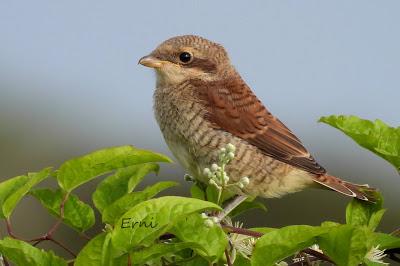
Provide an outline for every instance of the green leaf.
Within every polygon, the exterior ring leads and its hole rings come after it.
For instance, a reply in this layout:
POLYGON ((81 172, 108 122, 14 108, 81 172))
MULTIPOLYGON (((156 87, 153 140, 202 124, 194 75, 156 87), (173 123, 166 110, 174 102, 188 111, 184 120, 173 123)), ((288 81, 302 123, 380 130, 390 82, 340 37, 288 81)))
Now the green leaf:
POLYGON ((210 265, 208 261, 201 257, 197 255, 193 259, 181 262, 179 265, 186 266, 208 266, 210 265))
POLYGON ((368 227, 369 228, 373 231, 377 228, 383 216, 386 211, 385 209, 382 209, 378 211, 371 214, 371 216, 369 220, 368 227))
POLYGON ((131 257, 135 264, 143 265, 143 264, 147 262, 156 260, 162 257, 163 256, 170 254, 174 254, 184 249, 186 249, 199 248, 197 243, 192 243, 186 242, 188 243, 172 243, 164 244, 166 243, 155 244, 149 247, 141 249, 137 251, 131 253, 131 257))
POLYGON ((238 205, 230 214, 231 217, 235 217, 249 210, 254 209, 260 209, 264 211, 265 212, 267 212, 267 208, 266 207, 262 202, 256 201, 252 200, 254 201, 245 201, 238 205))
POLYGON ((387 249, 400 248, 400 237, 396 237, 389 234, 381 233, 374 233, 374 246, 379 246, 379 249, 384 250, 382 249, 387 249))
MULTIPOLYGON (((93 209, 88 205, 81 201, 79 199, 76 195, 70 194, 64 206, 64 217, 63 222, 80 232, 82 232, 88 229, 94 225, 95 221, 95 217, 93 209)), ((60 217, 60 206, 65 194, 61 189, 54 190, 48 189, 35 189, 30 192, 35 198, 41 202, 41 203, 53 216, 60 217)))
POLYGON ((202 200, 205 200, 205 193, 201 187, 200 187, 198 183, 194 183, 191 187, 190 191, 191 193, 191 197, 194 198, 202 200))
POLYGON ((104 209, 117 200, 128 193, 132 192, 136 186, 145 176, 151 172, 158 173, 159 169, 158 165, 154 163, 145 163, 131 166, 117 170, 115 174, 107 177, 98 185, 92 197, 94 204, 101 214, 104 210, 104 209))
POLYGON ((373 246, 373 233, 367 227, 356 227, 349 225, 343 225, 330 228, 329 232, 318 237, 318 243, 320 247, 324 252, 327 255, 338 265, 356 266, 362 263, 366 254, 373 246))
POLYGON ((375 230, 379 223, 385 211, 382 208, 383 200, 381 196, 377 193, 376 193, 378 201, 374 203, 367 202, 356 199, 351 200, 346 209, 346 223, 355 226, 368 226, 371 230, 375 230))
POLYGON ((217 203, 218 199, 218 191, 216 187, 214 186, 209 185, 206 189, 206 193, 207 201, 214 202, 212 203, 217 203))
POLYGON ((319 121, 330 125, 340 130, 355 141, 361 146, 371 151, 377 155, 391 163, 400 172, 400 127, 396 128, 390 127, 380 120, 375 120, 374 122, 367 120, 361 119, 355 116, 347 116, 341 115, 339 116, 334 115, 326 117, 321 117, 319 121))
POLYGON ((173 233, 179 239, 184 242, 195 242, 200 246, 202 250, 197 249, 196 251, 203 257, 206 257, 209 261, 214 262, 223 254, 226 247, 228 243, 228 239, 225 233, 220 226, 215 225, 211 227, 206 226, 203 218, 197 212, 191 215, 178 220, 174 227, 171 229, 171 233, 173 233))
POLYGON ((269 233, 273 231, 278 230, 277 228, 265 227, 257 227, 253 228, 250 228, 250 230, 262 233, 264 234, 269 233))
POLYGON ((304 225, 294 225, 271 231, 260 238, 256 243, 251 260, 251 265, 256 266, 273 265, 278 262, 279 262, 298 251, 310 246, 316 242, 316 237, 330 230, 328 227, 316 227, 304 225))
POLYGON ((69 192, 81 185, 91 180, 96 177, 107 173, 117 169, 139 164, 150 162, 172 162, 169 158, 163 155, 149 151, 135 148, 132 146, 120 146, 116 147, 108 148, 96 151, 78 158, 72 159, 62 164, 58 171, 57 177, 60 187, 69 192))
POLYGON ((249 266, 251 265, 251 261, 248 259, 244 257, 243 257, 240 253, 236 255, 236 260, 235 258, 234 265, 237 266, 249 266))
POLYGON ((144 190, 139 192, 133 192, 125 195, 117 200, 109 206, 105 208, 103 212, 102 219, 104 223, 114 224, 122 215, 137 204, 152 198, 162 191, 168 188, 178 185, 178 183, 170 181, 165 181, 163 182, 159 182, 153 185, 148 187, 144 190))
MULTIPOLYGON (((4 201, 17 190, 22 186, 29 180, 29 176, 18 176, 4 181, 0 183, 0 206, 3 206, 4 201)), ((0 218, 5 218, 5 216, 3 212, 3 208, 0 208, 0 218)))
POLYGON ((28 173, 28 177, 29 179, 21 186, 10 195, 4 202, 2 206, 2 211, 5 217, 9 218, 12 212, 21 199, 29 192, 31 188, 39 183, 43 180, 48 177, 51 171, 51 168, 46 168, 36 173, 28 173))
POLYGON ((112 233, 112 243, 118 250, 127 252, 134 247, 151 245, 153 241, 173 227, 178 220, 193 213, 202 211, 209 209, 222 210, 219 206, 212 203, 196 199, 171 196, 166 196, 155 199, 151 199, 147 201, 137 204, 122 216, 117 223, 112 233))
POLYGON ((63 259, 57 256, 51 251, 46 252, 35 247, 23 241, 7 237, 0 241, 0 253, 4 255, 8 260, 12 262, 16 265, 30 265, 53 266, 66 266, 67 262, 63 259))
POLYGON ((103 250, 103 246, 104 246, 107 233, 101 233, 95 237, 88 242, 79 253, 74 263, 74 266, 97 266, 102 265, 103 250))

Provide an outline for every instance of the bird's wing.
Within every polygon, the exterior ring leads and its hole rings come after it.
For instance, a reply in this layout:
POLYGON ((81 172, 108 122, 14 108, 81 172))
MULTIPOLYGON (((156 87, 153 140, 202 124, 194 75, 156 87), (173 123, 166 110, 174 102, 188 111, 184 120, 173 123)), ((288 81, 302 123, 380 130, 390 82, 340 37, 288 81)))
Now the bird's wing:
POLYGON ((227 131, 232 134, 245 140, 259 149, 265 154, 278 160, 318 175, 326 173, 325 169, 319 165, 305 148, 297 137, 280 121, 268 111, 257 97, 252 92, 248 86, 239 78, 220 81, 193 81, 195 87, 199 98, 207 106, 205 114, 205 118, 210 121, 215 128, 227 131))

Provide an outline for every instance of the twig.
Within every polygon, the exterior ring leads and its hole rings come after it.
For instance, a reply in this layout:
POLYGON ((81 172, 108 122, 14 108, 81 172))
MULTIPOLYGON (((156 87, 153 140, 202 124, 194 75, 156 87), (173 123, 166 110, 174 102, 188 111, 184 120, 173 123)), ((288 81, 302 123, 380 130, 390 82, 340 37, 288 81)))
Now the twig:
POLYGON ((397 229, 390 233, 390 234, 395 236, 400 235, 400 228, 397 228, 397 229))
POLYGON ((76 257, 76 254, 70 249, 62 243, 58 241, 51 237, 48 240, 56 244, 65 250, 69 253, 74 257, 76 257))
POLYGON ((263 236, 263 233, 258 232, 247 229, 236 227, 231 226, 227 225, 221 224, 222 227, 226 229, 231 233, 233 233, 245 235, 255 237, 257 238, 263 236))
POLYGON ((232 263, 227 249, 225 249, 225 254, 228 266, 233 266, 233 264, 232 263))
POLYGON ((18 239, 19 239, 13 232, 11 223, 9 219, 6 219, 6 224, 8 235, 13 238, 18 239))
POLYGON ((60 218, 58 220, 50 229, 46 234, 48 236, 52 236, 52 235, 58 228, 64 218, 64 210, 65 204, 69 196, 69 192, 65 194, 62 201, 60 205, 60 218))
POLYGON ((127 265, 130 266, 132 265, 131 259, 131 255, 129 253, 128 255, 128 261, 127 265))

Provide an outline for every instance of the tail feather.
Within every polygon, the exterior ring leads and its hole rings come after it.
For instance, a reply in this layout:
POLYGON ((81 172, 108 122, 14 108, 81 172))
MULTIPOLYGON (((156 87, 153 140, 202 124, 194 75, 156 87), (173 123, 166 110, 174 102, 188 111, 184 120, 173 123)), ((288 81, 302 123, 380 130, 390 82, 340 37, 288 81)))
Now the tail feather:
POLYGON ((343 194, 348 196, 357 198, 364 201, 375 202, 377 201, 376 190, 377 189, 371 188, 367 185, 360 185, 347 182, 340 179, 336 177, 329 175, 322 175, 314 177, 314 181, 326 187, 343 194))

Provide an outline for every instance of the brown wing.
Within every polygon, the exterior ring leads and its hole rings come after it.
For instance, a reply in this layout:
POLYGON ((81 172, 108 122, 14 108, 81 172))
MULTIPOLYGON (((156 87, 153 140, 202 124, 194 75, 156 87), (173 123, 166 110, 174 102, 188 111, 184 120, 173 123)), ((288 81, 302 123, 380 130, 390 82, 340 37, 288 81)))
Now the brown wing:
POLYGON ((240 77, 236 77, 227 80, 215 82, 198 81, 193 81, 200 98, 208 108, 205 116, 215 127, 229 132, 234 135, 243 139, 260 149, 263 153, 276 159, 315 174, 323 174, 327 171, 318 164, 305 148, 297 137, 281 122, 269 112, 252 92, 248 86, 244 83, 240 77))

